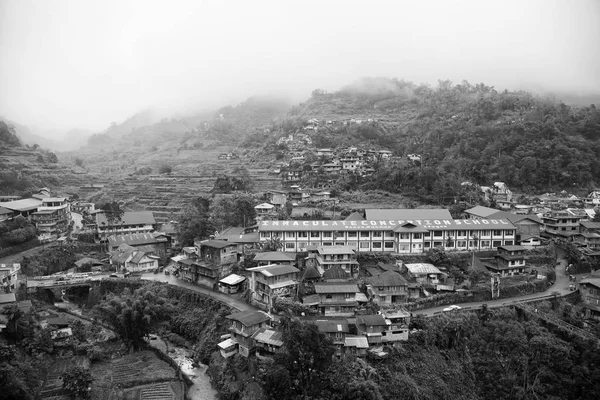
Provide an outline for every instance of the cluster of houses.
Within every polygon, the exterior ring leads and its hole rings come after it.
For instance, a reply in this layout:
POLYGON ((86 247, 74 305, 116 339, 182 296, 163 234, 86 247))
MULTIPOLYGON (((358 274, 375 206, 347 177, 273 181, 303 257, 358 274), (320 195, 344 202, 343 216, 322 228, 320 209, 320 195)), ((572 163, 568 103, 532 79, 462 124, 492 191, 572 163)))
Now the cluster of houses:
POLYGON ((51 192, 48 188, 43 188, 28 198, 20 198, 12 196, 0 196, 0 222, 6 220, 21 216, 33 222, 40 233, 39 240, 48 240, 52 238, 57 238, 66 231, 71 220, 70 215, 70 205, 67 198, 52 196, 51 192))

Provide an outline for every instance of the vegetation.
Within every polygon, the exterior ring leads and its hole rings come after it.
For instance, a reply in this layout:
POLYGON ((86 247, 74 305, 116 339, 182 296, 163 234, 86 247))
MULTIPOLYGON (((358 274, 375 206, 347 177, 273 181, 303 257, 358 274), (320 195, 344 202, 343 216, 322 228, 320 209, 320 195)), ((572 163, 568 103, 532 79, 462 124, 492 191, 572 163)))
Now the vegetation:
POLYGON ((83 400, 91 398, 91 385, 93 380, 91 372, 87 369, 80 366, 75 366, 62 374, 63 386, 70 399, 79 399, 83 400))
POLYGON ((187 207, 181 215, 177 225, 179 240, 183 245, 192 245, 195 238, 207 238, 216 231, 222 232, 225 228, 232 226, 247 226, 255 219, 256 215, 254 208, 256 202, 251 195, 243 194, 236 194, 232 196, 221 196, 210 199, 199 197, 193 200, 187 207))
POLYGON ((20 216, 19 216, 11 220, 7 220, 0 223, 0 247, 19 245, 36 239, 38 232, 36 227, 28 220, 20 216))

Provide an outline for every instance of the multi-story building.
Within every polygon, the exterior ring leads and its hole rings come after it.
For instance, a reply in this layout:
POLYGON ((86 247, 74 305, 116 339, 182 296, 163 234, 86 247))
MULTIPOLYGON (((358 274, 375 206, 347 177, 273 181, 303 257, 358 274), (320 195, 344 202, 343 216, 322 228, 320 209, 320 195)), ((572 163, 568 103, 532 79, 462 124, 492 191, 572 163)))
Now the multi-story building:
POLYGON ((500 246, 514 245, 516 238, 516 228, 510 221, 503 219, 479 220, 428 219, 407 221, 401 220, 381 220, 347 221, 262 221, 259 225, 259 241, 264 242, 277 238, 283 243, 283 251, 307 251, 308 246, 332 246, 336 245, 347 246, 356 251, 362 252, 376 251, 406 253, 422 253, 434 247, 441 247, 447 250, 469 251, 494 249, 500 246))
POLYGON ((340 320, 337 319, 333 320, 320 320, 314 321, 320 331, 330 338, 332 342, 336 349, 336 354, 340 355, 343 353, 343 349, 345 342, 346 337, 349 333, 349 325, 347 320, 340 320))
POLYGON ((59 234, 66 231, 70 221, 70 213, 69 204, 65 198, 54 197, 52 198, 46 198, 42 199, 42 203, 32 215, 32 220, 36 225, 37 229, 43 234, 59 234))
POLYGON ((581 215, 574 215, 564 210, 553 211, 543 214, 542 219, 544 226, 544 230, 545 234, 552 238, 561 238, 563 239, 568 238, 572 235, 580 232, 580 221, 585 218, 581 215))
POLYGON ((521 274, 525 272, 526 264, 526 258, 525 254, 526 248, 522 246, 515 245, 511 246, 502 246, 498 248, 498 253, 494 256, 494 262, 483 263, 489 271, 500 274, 500 276, 512 276, 516 274, 521 274))
POLYGON ((16 290, 16 286, 18 279, 18 274, 21 269, 20 264, 17 263, 13 264, 0 264, 0 293, 8 293, 12 292, 16 290))
POLYGON ((583 307, 585 311, 585 317, 593 319, 600 320, 600 278, 587 278, 581 280, 578 285, 581 295, 584 304, 583 307))
POLYGON ((368 289, 373 299, 373 301, 379 304, 384 304, 403 303, 407 301, 408 295, 408 282, 397 272, 390 270, 366 279, 368 289))
POLYGON ((156 224, 153 213, 150 211, 142 211, 140 212, 124 212, 120 219, 109 220, 105 213, 97 213, 96 218, 98 234, 102 241, 111 235, 121 234, 149 233, 154 231, 156 224))
POLYGON ((271 326, 271 317, 263 311, 248 311, 230 315, 226 317, 231 323, 229 330, 231 335, 231 339, 235 344, 238 350, 239 354, 245 357, 249 357, 254 349, 256 345, 255 341, 252 337, 255 332, 262 328, 271 326))
MULTIPOLYGON (((333 246, 318 246, 315 257, 317 265, 321 270, 326 271, 335 265, 339 266, 347 273, 351 276, 355 276, 358 272, 358 263, 356 259, 356 255, 354 250, 347 246, 339 245, 333 246)), ((331 234, 331 232, 324 232, 324 234, 331 234)))
POLYGON ((296 294, 299 270, 295 267, 290 265, 275 265, 261 266, 247 269, 251 274, 249 278, 249 288, 252 293, 253 299, 269 308, 273 306, 274 298, 278 296, 283 297, 292 297, 296 294))
POLYGON ((316 294, 319 296, 318 308, 321 315, 330 316, 344 316, 346 317, 353 316, 358 305, 358 300, 357 296, 360 292, 356 283, 336 283, 318 282, 314 285, 316 294))

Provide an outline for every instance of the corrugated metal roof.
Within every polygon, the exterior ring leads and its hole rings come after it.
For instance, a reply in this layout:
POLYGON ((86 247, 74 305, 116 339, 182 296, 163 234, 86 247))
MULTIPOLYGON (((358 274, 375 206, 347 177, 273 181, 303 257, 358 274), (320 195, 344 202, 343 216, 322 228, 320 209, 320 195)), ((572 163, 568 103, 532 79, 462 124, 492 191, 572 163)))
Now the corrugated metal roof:
POLYGON ((337 245, 335 246, 321 246, 317 248, 317 252, 320 254, 327 255, 338 255, 351 254, 351 255, 355 254, 354 250, 348 246, 343 246, 337 245))
POLYGON ((265 276, 269 277, 273 276, 277 276, 290 273, 299 272, 297 268, 290 265, 276 265, 272 266, 267 266, 263 269, 256 271, 259 272, 265 276))
POLYGON ((257 253, 254 258, 255 261, 274 261, 272 262, 281 261, 295 261, 295 253, 289 252, 285 252, 271 251, 267 252, 257 253))
POLYGON ((413 274, 440 274, 441 272, 439 269, 432 264, 424 263, 417 263, 413 264, 405 264, 405 265, 409 271, 413 274))
POLYGON ((2 207, 12 210, 17 211, 30 211, 36 209, 42 205, 42 201, 38 199, 28 198, 29 199, 24 199, 6 202, 2 202, 2 207))
POLYGON ((108 226, 135 225, 152 225, 156 224, 156 222, 153 213, 150 211, 142 211, 138 212, 125 212, 120 220, 115 222, 110 225, 104 213, 98 213, 96 216, 98 226, 101 226, 103 223, 108 226))
POLYGON ((360 291, 356 283, 315 283, 315 292, 319 294, 322 293, 359 293, 360 291))
POLYGON ((369 348, 368 340, 366 337, 362 336, 346 336, 344 346, 347 347, 365 348, 365 349, 369 348))
POLYGON ((229 315, 225 318, 240 322, 247 327, 252 326, 258 324, 262 322, 270 321, 271 317, 263 311, 245 311, 247 312, 242 312, 229 315))
POLYGON ((242 276, 236 274, 232 274, 220 280, 220 282, 229 285, 235 285, 240 283, 244 281, 246 278, 242 276))
POLYGON ((258 342, 268 344, 274 346, 281 347, 283 344, 282 336, 282 332, 266 328, 261 328, 252 335, 253 339, 258 342))
POLYGON ((442 219, 453 219, 448 209, 365 209, 365 220, 413 220, 442 219))

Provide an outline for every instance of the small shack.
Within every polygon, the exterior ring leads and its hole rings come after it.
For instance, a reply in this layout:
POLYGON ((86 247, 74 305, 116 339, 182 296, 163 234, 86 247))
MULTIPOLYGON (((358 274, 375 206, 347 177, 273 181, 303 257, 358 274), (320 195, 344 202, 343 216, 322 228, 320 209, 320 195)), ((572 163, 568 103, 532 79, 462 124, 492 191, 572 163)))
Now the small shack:
POLYGON ((247 279, 244 277, 236 274, 232 274, 224 278, 219 281, 218 286, 220 292, 229 294, 232 293, 237 293, 240 289, 243 283, 247 279))

